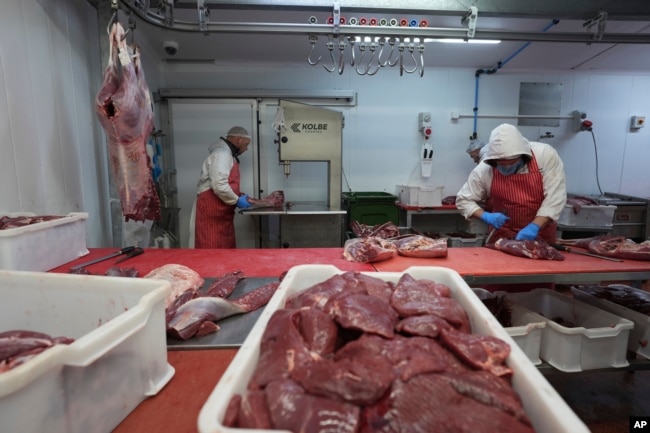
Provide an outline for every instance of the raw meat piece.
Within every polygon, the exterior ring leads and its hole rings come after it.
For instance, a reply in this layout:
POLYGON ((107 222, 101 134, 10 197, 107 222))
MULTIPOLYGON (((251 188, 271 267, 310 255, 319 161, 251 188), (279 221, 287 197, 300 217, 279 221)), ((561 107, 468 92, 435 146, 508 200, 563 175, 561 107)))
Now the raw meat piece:
POLYGON ((430 258, 447 257, 447 238, 434 239, 420 235, 409 235, 392 241, 396 246, 399 255, 410 257, 430 258))
POLYGON ((74 339, 66 337, 53 337, 44 333, 26 330, 12 330, 0 333, 0 373, 14 368, 24 363, 38 354, 58 344, 70 344, 74 342, 74 339))
POLYGON ((204 280, 197 272, 183 265, 177 264, 167 264, 154 269, 144 276, 144 278, 161 279, 171 282, 171 292, 165 301, 165 307, 169 308, 174 302, 178 298, 182 295, 186 296, 191 295, 188 300, 193 298, 200 287, 202 287, 204 280))
POLYGON ((322 356, 332 354, 336 347, 338 332, 338 328, 333 319, 330 315, 322 311, 312 308, 300 309, 299 331, 305 341, 306 347, 312 352, 322 356))
POLYGON ((218 278, 207 288, 202 296, 206 296, 226 298, 234 291, 239 281, 245 278, 245 277, 242 271, 235 271, 218 278))
POLYGON ((28 225, 40 223, 49 221, 65 217, 61 216, 45 215, 43 216, 15 216, 17 217, 4 216, 0 217, 0 230, 22 227, 28 225))
POLYGON ((252 208, 263 208, 267 207, 276 208, 282 208, 284 201, 284 195, 283 191, 275 191, 266 197, 262 199, 257 199, 248 197, 248 201, 251 205, 252 208))
POLYGON ((339 400, 358 405, 365 405, 372 404, 382 397, 389 388, 394 379, 392 362, 383 357, 370 354, 356 354, 360 356, 346 357, 338 357, 334 360, 325 358, 313 359, 307 363, 297 364, 289 376, 298 383, 310 394, 327 397, 333 400, 339 400))
POLYGON ((398 319, 398 314, 390 305, 387 301, 369 295, 361 294, 343 294, 336 297, 326 304, 324 311, 332 316, 337 323, 343 328, 360 330, 366 333, 377 334, 389 338, 394 337, 394 329, 398 319))
POLYGON ((306 394, 302 388, 292 380, 284 380, 271 383, 266 390, 268 406, 274 428, 286 430, 297 433, 354 433, 358 431, 360 410, 356 405, 334 401, 321 397, 306 394))
POLYGON ((624 259, 641 260, 645 261, 650 260, 650 240, 639 243, 621 236, 604 235, 590 238, 567 240, 562 240, 557 242, 566 245, 571 245, 587 249, 591 253, 615 258, 624 259))
POLYGON ((357 284, 354 284, 355 278, 354 272, 350 271, 342 274, 338 274, 299 293, 288 298, 286 302, 286 308, 295 309, 303 308, 307 307, 319 309, 323 309, 329 299, 344 291, 349 294, 356 293, 367 294, 365 287, 361 287, 357 284))
POLYGON ((129 268, 123 268, 116 266, 111 266, 105 273, 106 276, 110 276, 129 277, 134 278, 139 277, 139 271, 133 267, 129 268))
POLYGON ((398 283, 391 299, 391 304, 396 311, 403 317, 426 314, 433 314, 442 318, 454 327, 466 332, 470 331, 469 321, 466 313, 458 303, 452 298, 440 295, 440 293, 448 293, 449 287, 442 288, 438 285, 432 282, 423 284, 413 284, 411 275, 405 274, 398 283))
POLYGON ((573 214, 578 214, 583 206, 594 205, 600 204, 594 199, 588 197, 580 196, 567 197, 566 204, 572 206, 573 214))
POLYGON ((271 415, 266 402, 266 393, 261 390, 249 390, 242 399, 239 411, 240 414, 238 426, 241 428, 264 429, 272 429, 271 415))
POLYGON ((344 245, 343 257, 347 260, 353 262, 358 262, 369 263, 381 261, 389 259, 395 256, 397 250, 392 242, 376 237, 367 237, 365 238, 356 238, 347 240, 344 245))
POLYGON ((118 189, 124 217, 126 221, 131 219, 139 221, 160 219, 160 204, 152 176, 152 163, 146 151, 146 143, 153 128, 153 116, 152 103, 140 59, 141 51, 133 55, 126 43, 124 29, 117 21, 111 28, 110 37, 110 57, 103 76, 103 84, 96 97, 96 113, 106 135, 109 153, 109 159, 113 180, 118 189))
POLYGON ((498 376, 512 375, 512 370, 504 364, 510 353, 510 346, 501 340, 491 336, 482 336, 460 332, 453 329, 443 329, 440 333, 440 342, 447 347, 465 362, 475 368, 489 371, 498 376))
POLYGON ((389 221, 380 225, 371 226, 354 221, 350 221, 350 227, 356 237, 378 237, 384 239, 392 238, 400 235, 398 227, 393 223, 389 221))
POLYGON ((365 410, 362 415, 363 433, 380 432, 384 433, 411 432, 441 432, 464 433, 475 432, 532 433, 533 429, 507 413, 459 394, 445 379, 443 374, 433 374, 416 375, 408 381, 396 380, 390 394, 386 400, 365 410), (435 404, 422 396, 436 395, 435 404))
POLYGON ((441 200, 441 204, 444 205, 455 205, 456 200, 456 196, 446 196, 441 200))
POLYGON ((518 240, 502 238, 491 244, 487 244, 486 247, 495 249, 511 255, 533 259, 562 261, 566 258, 561 253, 541 239, 531 240, 518 240))
POLYGON ((256 289, 235 300, 231 301, 219 297, 201 296, 193 299, 185 303, 178 308, 168 324, 167 331, 170 336, 184 340, 191 338, 197 334, 204 335, 218 330, 219 326, 212 326, 203 322, 217 322, 227 317, 256 310, 266 304, 279 285, 279 282, 272 282, 256 289))
POLYGON ((283 309, 275 312, 269 320, 261 340, 259 361, 249 383, 248 389, 264 388, 271 382, 287 378, 296 365, 311 361, 311 355, 305 344, 304 340, 297 327, 300 316, 300 311, 283 309))
POLYGON ((238 422, 240 407, 242 400, 242 396, 239 394, 234 394, 231 398, 227 407, 221 424, 225 427, 238 427, 238 422))
POLYGON ((427 315, 413 316, 407 317, 398 322, 396 326, 396 331, 406 334, 415 335, 433 338, 437 337, 441 329, 450 328, 451 326, 447 321, 436 315, 425 314, 427 315))

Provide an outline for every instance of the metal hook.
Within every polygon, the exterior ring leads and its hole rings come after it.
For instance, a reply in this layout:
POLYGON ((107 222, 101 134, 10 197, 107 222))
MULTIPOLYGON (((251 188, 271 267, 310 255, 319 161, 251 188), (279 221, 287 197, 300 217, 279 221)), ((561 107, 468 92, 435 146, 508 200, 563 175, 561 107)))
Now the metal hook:
POLYGON ((345 64, 344 57, 344 50, 346 45, 344 40, 340 39, 338 44, 340 52, 339 57, 338 67, 338 71, 339 75, 342 75, 344 68, 345 64))
POLYGON ((112 15, 108 22, 107 27, 107 32, 110 36, 111 31, 111 27, 114 22, 115 21, 116 21, 117 14, 117 10, 115 10, 112 15))
POLYGON ((404 71, 403 59, 404 49, 405 48, 403 43, 401 41, 398 48, 399 52, 399 62, 400 72, 400 76, 402 76, 404 71))
POLYGON ((389 40, 389 44, 391 45, 391 49, 388 61, 387 62, 388 66, 392 67, 396 65, 399 60, 399 56, 396 57, 394 61, 391 61, 392 55, 393 54, 396 41, 397 40, 393 37, 392 36, 389 40))
POLYGON ((331 69, 324 65, 323 66, 328 72, 332 72, 336 70, 337 64, 337 62, 334 56, 333 50, 334 48, 334 44, 332 40, 332 36, 329 36, 329 40, 326 44, 330 54, 331 62, 332 60, 332 65, 331 69))
POLYGON ((309 41, 311 45, 311 48, 309 52, 307 60, 310 65, 314 65, 318 64, 321 59, 321 55, 315 61, 311 59, 312 54, 315 48, 316 43, 318 38, 314 35, 310 35, 309 37, 309 41))
POLYGON ((321 59, 322 56, 319 56, 314 62, 311 58, 313 52, 315 48, 315 47, 318 37, 314 35, 310 35, 309 37, 309 41, 311 44, 311 48, 308 55, 308 63, 313 66, 314 65, 318 64, 321 59))
POLYGON ((414 67, 411 69, 405 68, 407 67, 403 66, 404 72, 411 73, 415 72, 418 68, 417 61, 414 54, 414 45, 411 43, 408 48, 410 54, 414 62, 414 67))
POLYGON ((419 76, 422 77, 424 73, 424 57, 423 55, 425 47, 423 43, 422 43, 418 46, 418 50, 420 54, 420 63, 419 76))
POLYGON ((360 71, 359 66, 362 66, 362 62, 365 52, 365 48, 366 48, 364 43, 360 43, 359 45, 360 53, 361 51, 361 56, 358 61, 356 69, 356 72, 360 75, 365 75, 367 72, 367 67, 364 73, 360 71))
POLYGON ((348 40, 350 44, 351 48, 351 56, 350 65, 353 66, 355 65, 356 57, 355 48, 354 48, 356 40, 354 37, 352 37, 348 36, 348 40))
POLYGON ((389 59, 385 59, 387 60, 383 62, 382 63, 381 58, 385 48, 386 40, 384 37, 380 37, 379 42, 378 42, 380 46, 380 50, 377 57, 378 61, 380 67, 383 67, 387 65, 389 59))
POLYGON ((381 65, 379 62, 379 58, 377 55, 377 66, 373 73, 370 72, 373 60, 375 57, 376 44, 373 41, 370 46, 370 50, 372 53, 371 57, 366 68, 366 74, 371 76, 376 74, 381 67, 381 65))

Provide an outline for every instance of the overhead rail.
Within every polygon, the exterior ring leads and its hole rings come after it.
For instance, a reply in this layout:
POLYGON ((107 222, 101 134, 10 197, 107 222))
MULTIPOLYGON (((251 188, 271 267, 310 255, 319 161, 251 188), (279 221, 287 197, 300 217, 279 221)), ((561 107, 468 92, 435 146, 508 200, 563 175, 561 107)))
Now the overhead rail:
MULTIPOLYGON (((274 8, 295 9, 310 11, 326 10, 331 12, 336 2, 328 1, 259 1, 247 0, 222 2, 189 0, 185 1, 161 0, 156 2, 143 0, 120 0, 125 7, 150 24, 175 31, 207 33, 305 35, 325 36, 370 37, 399 38, 468 39, 468 34, 473 33, 472 39, 533 42, 549 42, 621 44, 650 44, 650 34, 604 33, 604 21, 599 21, 596 35, 590 32, 572 33, 555 33, 508 31, 463 27, 453 28, 410 26, 373 25, 330 23, 222 22, 209 20, 212 8, 251 8, 269 10, 274 8), (179 19, 175 11, 181 8, 186 16, 189 4, 196 12, 196 20, 179 19)), ((650 20, 650 2, 637 0, 622 2, 589 0, 568 2, 547 0, 531 9, 542 10, 546 14, 553 10, 560 10, 551 17, 587 20, 592 20, 594 16, 604 16, 608 20, 650 20), (601 10, 601 6, 607 6, 607 10, 601 10)), ((345 1, 346 10, 376 10, 388 13, 399 8, 403 13, 405 9, 412 13, 423 13, 429 15, 459 15, 459 23, 468 12, 467 8, 461 9, 455 1, 412 1, 407 2, 393 1, 379 2, 345 1)), ((480 16, 503 16, 509 18, 542 17, 542 13, 522 10, 530 7, 529 2, 513 1, 481 2, 480 16), (506 3, 508 8, 497 9, 496 3, 506 3)))

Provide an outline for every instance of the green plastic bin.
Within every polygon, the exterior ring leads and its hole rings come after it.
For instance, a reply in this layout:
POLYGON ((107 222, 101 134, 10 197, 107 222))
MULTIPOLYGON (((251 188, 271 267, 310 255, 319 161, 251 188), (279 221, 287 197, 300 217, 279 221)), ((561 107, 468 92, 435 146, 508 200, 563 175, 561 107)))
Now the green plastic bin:
POLYGON ((342 206, 347 212, 347 228, 352 220, 360 223, 372 226, 382 224, 391 220, 397 226, 399 222, 399 210, 395 203, 397 200, 397 196, 384 192, 351 192, 342 194, 342 206))

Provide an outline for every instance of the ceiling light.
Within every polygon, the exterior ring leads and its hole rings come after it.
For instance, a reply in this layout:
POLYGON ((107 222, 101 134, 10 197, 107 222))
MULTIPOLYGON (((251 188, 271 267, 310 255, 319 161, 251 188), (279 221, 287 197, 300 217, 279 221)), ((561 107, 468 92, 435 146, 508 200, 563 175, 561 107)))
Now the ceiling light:
POLYGON ((476 39, 471 39, 467 40, 463 39, 447 38, 440 39, 432 38, 425 38, 424 41, 427 42, 453 43, 460 43, 483 44, 497 44, 502 42, 499 40, 492 40, 484 39, 486 40, 476 39))

